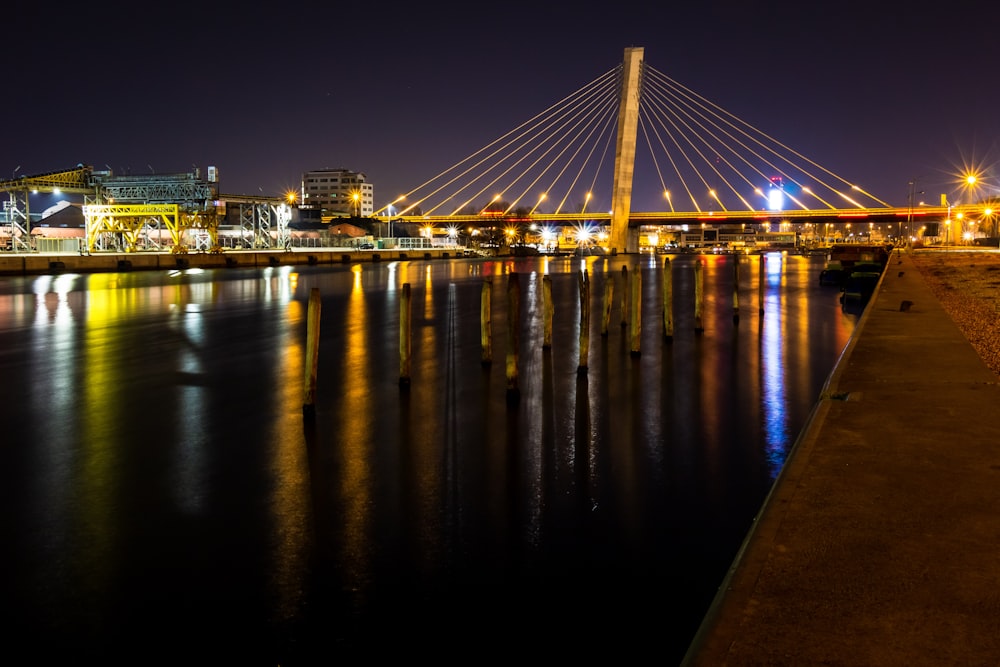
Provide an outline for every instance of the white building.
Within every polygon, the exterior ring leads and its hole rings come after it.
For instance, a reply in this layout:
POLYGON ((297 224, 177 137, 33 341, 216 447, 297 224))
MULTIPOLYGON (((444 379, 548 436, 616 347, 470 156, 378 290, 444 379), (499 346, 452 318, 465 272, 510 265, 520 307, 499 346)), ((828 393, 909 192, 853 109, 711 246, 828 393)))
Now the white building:
POLYGON ((304 207, 319 209, 323 218, 346 216, 371 217, 374 212, 373 184, 367 182, 365 174, 345 169, 323 169, 305 172, 302 177, 302 196, 301 203, 304 207))

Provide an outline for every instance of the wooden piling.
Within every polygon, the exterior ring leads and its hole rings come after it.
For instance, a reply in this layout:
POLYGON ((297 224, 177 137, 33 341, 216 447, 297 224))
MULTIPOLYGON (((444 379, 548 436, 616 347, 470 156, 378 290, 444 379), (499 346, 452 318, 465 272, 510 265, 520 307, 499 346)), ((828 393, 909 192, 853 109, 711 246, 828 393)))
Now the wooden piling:
POLYGON ((550 349, 552 344, 552 325, 554 306, 552 298, 551 276, 543 275, 542 282, 543 318, 543 349, 550 349))
POLYGON ((607 337, 608 333, 613 304, 614 284, 614 275, 608 274, 605 283, 603 311, 601 334, 602 337, 607 337))
POLYGON ((516 403, 519 399, 519 380, 518 375, 519 353, 519 338, 520 284, 517 272, 512 272, 508 277, 507 301, 508 305, 507 326, 507 348, 506 361, 507 399, 508 403, 516 403))
POLYGON ((701 259, 696 259, 694 264, 695 294, 695 331, 700 332, 704 331, 703 322, 704 290, 704 269, 701 259))
POLYGON ((412 345, 411 340, 411 315, 412 311, 411 300, 411 287, 409 283, 403 283, 400 302, 400 329, 399 333, 400 371, 399 383, 401 387, 408 387, 410 383, 412 345))
POLYGON ((579 356, 578 375, 588 373, 590 314, 590 309, 589 282, 586 270, 581 270, 579 278, 580 318, 579 345, 579 356))
POLYGON ((739 277, 740 273, 739 268, 739 256, 735 254, 733 256, 734 262, 733 285, 733 319, 734 323, 738 323, 739 319, 739 277))
POLYGON ((673 333, 673 302, 672 279, 672 267, 668 256, 664 261, 662 280, 663 284, 663 305, 662 309, 663 313, 663 334, 666 339, 672 339, 673 333))
POLYGON ((622 283, 623 287, 622 291, 621 310, 621 327, 626 328, 629 318, 629 283, 629 274, 627 266, 623 266, 621 271, 622 275, 622 283))
POLYGON ((758 294, 759 313, 764 314, 765 276, 766 256, 761 253, 759 261, 759 271, 758 294))
POLYGON ((631 302, 632 306, 631 310, 630 327, 631 341, 630 356, 637 357, 641 355, 641 274, 639 270, 633 272, 631 283, 631 302))
POLYGON ((492 306, 492 279, 488 278, 483 281, 481 296, 481 337, 482 353, 481 364, 484 366, 490 366, 492 362, 492 320, 491 316, 492 306))
POLYGON ((318 357, 320 334, 319 330, 320 326, 321 302, 319 289, 311 287, 307 310, 307 324, 306 357, 303 414, 310 417, 314 415, 317 378, 318 357))

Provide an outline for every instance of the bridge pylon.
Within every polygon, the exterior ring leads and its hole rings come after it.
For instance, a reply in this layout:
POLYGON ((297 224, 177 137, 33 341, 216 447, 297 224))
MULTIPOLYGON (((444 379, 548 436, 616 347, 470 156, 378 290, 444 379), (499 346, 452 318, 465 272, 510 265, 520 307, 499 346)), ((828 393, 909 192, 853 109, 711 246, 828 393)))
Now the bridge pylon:
POLYGON ((638 117, 641 88, 641 73, 644 49, 640 47, 632 47, 625 50, 622 74, 622 84, 618 122, 612 203, 610 246, 612 252, 622 253, 630 251, 637 251, 637 247, 629 249, 629 222, 638 122, 638 117))

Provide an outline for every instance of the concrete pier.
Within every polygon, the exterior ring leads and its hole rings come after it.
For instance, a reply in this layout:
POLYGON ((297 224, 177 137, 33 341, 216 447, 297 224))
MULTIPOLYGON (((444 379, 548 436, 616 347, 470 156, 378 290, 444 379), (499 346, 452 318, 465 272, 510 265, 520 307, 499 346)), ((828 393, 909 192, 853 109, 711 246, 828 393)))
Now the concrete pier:
POLYGON ((891 257, 874 300, 869 304, 805 430, 799 438, 684 661, 684 665, 1000 665, 1000 417, 1000 384, 928 288, 907 254, 891 257))
POLYGON ((436 248, 411 250, 303 249, 298 248, 288 251, 276 249, 266 250, 236 250, 219 253, 202 253, 174 254, 167 252, 67 254, 0 252, 0 275, 36 275, 79 272, 83 273, 150 270, 237 268, 255 268, 286 265, 315 265, 357 262, 432 259, 446 259, 461 256, 462 248, 436 248))

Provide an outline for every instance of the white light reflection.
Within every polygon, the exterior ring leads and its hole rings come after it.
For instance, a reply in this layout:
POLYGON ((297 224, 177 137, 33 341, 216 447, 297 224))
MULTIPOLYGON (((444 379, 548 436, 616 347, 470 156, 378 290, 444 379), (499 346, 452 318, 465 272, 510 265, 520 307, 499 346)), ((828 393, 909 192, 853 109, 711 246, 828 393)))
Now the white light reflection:
POLYGON ((76 423, 71 414, 78 404, 80 375, 78 366, 74 361, 80 331, 73 323, 73 316, 69 303, 69 295, 79 276, 68 275, 40 276, 31 282, 34 313, 33 327, 39 330, 30 335, 31 344, 30 355, 33 380, 24 390, 32 405, 31 412, 48 415, 49 419, 39 420, 34 440, 38 449, 33 455, 45 461, 33 490, 49 509, 46 516, 46 533, 52 537, 45 541, 46 556, 73 551, 71 546, 60 538, 67 534, 67 526, 73 521, 69 508, 73 506, 70 500, 77 488, 79 452, 74 443, 76 423))
POLYGON ((174 503, 187 513, 196 514, 202 510, 206 494, 206 452, 209 445, 199 424, 204 423, 207 398, 203 383, 204 368, 202 357, 204 353, 205 333, 205 323, 200 302, 210 303, 213 285, 194 285, 176 286, 177 292, 171 310, 170 324, 180 339, 187 343, 178 347, 179 385, 178 407, 180 432, 174 457, 171 488, 174 493, 174 503))
MULTIPOLYGON (((524 478, 526 505, 525 509, 523 538, 528 544, 537 545, 542 537, 543 523, 543 511, 545 507, 542 451, 544 440, 545 416, 543 412, 543 400, 522 402, 525 418, 528 424, 528 435, 523 452, 524 478)), ((545 391, 543 384, 545 377, 551 377, 552 370, 545 365, 551 362, 551 355, 544 354, 541 345, 529 345, 522 348, 519 361, 523 371, 519 373, 522 393, 526 396, 543 396, 545 391)), ((543 291, 543 277, 538 271, 522 274, 522 297, 527 313, 527 330, 521 335, 530 340, 540 341, 544 338, 543 291)))
POLYGON ((786 460, 789 435, 787 429, 788 419, 786 401, 787 389, 785 381, 783 362, 786 342, 780 285, 785 265, 782 254, 770 253, 766 256, 765 275, 767 292, 764 299, 764 320, 760 334, 761 348, 761 398, 764 432, 765 453, 772 479, 776 478, 786 460))
POLYGON ((263 274, 263 296, 265 300, 285 304, 289 303, 294 296, 292 286, 298 280, 292 280, 298 276, 291 266, 265 267, 263 274))
POLYGON ((397 276, 400 262, 394 261, 387 264, 387 286, 386 288, 388 292, 393 292, 397 291, 397 276))

